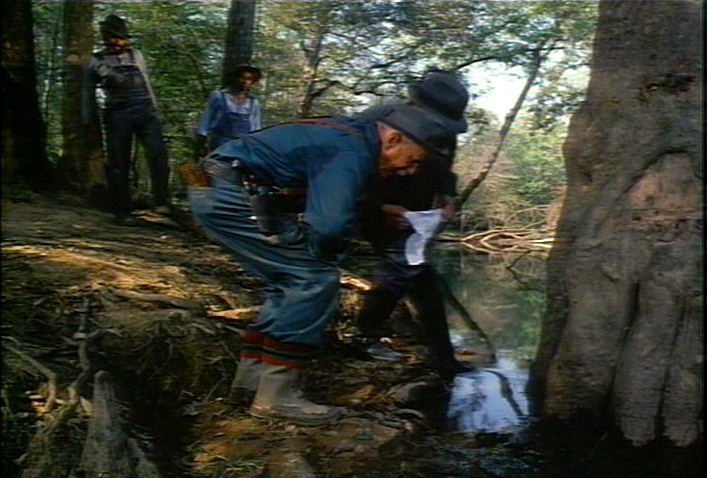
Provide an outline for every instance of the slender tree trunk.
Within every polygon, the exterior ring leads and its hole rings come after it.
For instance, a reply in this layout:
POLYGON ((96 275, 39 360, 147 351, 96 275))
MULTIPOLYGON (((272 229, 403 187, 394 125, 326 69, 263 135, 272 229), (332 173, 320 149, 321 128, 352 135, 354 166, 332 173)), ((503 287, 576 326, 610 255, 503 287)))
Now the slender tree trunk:
POLYGON ((603 1, 601 5, 586 101, 574 115, 564 149, 568 176, 567 194, 558 226, 556 244, 548 260, 548 309, 544 318, 541 340, 531 374, 529 390, 536 413, 544 420, 578 424, 580 416, 604 425, 637 447, 663 439, 682 448, 702 440, 702 193, 700 100, 701 74, 701 5, 696 1, 603 1))
POLYGON ((297 116, 302 118, 310 116, 314 101, 317 96, 316 87, 318 76, 319 63, 321 62, 321 54, 324 32, 317 32, 315 37, 310 40, 305 37, 301 42, 301 48, 304 53, 306 61, 302 74, 303 87, 304 91, 298 105, 297 116))
POLYGON ((91 199, 97 203, 105 196, 106 178, 102 154, 102 142, 99 123, 82 124, 81 112, 82 84, 82 74, 83 66, 90 56, 93 43, 93 30, 92 26, 94 2, 68 2, 64 3, 63 23, 64 27, 64 80, 62 104, 62 124, 63 154, 59 163, 59 169, 62 185, 81 196, 91 199))
POLYGON ((46 149, 46 129, 41 117, 37 91, 35 61, 32 29, 33 21, 30 1, 2 1, 2 95, 3 99, 2 120, 2 180, 4 184, 23 182, 38 191, 46 191, 53 187, 53 167, 47 158, 46 149))
POLYGON ((499 138, 495 150, 480 173, 469 182, 463 189, 456 199, 457 207, 459 210, 473 192, 484 180, 497 160, 505 143, 508 133, 525 101, 529 92, 536 80, 543 62, 549 52, 543 52, 544 42, 537 47, 533 54, 525 84, 518 97, 514 105, 506 116, 503 124, 499 133, 499 138))
POLYGON ((256 0, 231 0, 228 18, 228 24, 225 45, 225 52, 223 66, 222 84, 227 85, 229 82, 227 76, 237 64, 247 64, 252 61, 253 49, 253 38, 255 19, 256 0))

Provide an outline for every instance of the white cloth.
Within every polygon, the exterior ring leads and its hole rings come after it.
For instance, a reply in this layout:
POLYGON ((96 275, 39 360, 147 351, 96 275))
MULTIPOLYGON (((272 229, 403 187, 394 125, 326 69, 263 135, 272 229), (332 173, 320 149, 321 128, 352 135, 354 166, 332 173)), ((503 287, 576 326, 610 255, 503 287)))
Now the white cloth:
POLYGON ((435 232, 442 219, 442 209, 435 209, 424 211, 409 211, 404 214, 405 218, 410 222, 415 231, 407 240, 405 246, 405 253, 406 259, 409 265, 418 265, 425 262, 424 251, 427 243, 435 232))

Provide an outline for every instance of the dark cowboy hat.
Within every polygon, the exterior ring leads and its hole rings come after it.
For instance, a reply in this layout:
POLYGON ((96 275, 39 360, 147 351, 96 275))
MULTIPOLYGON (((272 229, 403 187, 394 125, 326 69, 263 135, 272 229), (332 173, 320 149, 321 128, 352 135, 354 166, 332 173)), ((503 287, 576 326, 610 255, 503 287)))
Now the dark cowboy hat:
POLYGON ((109 15, 99 24, 101 36, 104 40, 113 37, 125 39, 130 38, 125 21, 121 18, 115 15, 109 15))
POLYGON ((234 66, 231 71, 229 76, 236 76, 244 72, 249 72, 255 76, 255 81, 257 81, 261 78, 262 74, 260 69, 251 65, 247 64, 239 64, 234 66))
POLYGON ((386 105, 374 106, 363 111, 357 116, 377 121, 379 121, 403 133, 419 144, 436 154, 448 158, 453 155, 455 130, 451 128, 448 119, 432 110, 427 110, 415 105, 400 103, 386 105))
POLYGON ((409 103, 440 115, 446 123, 448 128, 457 133, 463 133, 467 131, 467 122, 464 116, 464 111, 467 105, 469 96, 465 87, 453 74, 440 70, 433 70, 420 80, 412 83, 408 86, 409 103))

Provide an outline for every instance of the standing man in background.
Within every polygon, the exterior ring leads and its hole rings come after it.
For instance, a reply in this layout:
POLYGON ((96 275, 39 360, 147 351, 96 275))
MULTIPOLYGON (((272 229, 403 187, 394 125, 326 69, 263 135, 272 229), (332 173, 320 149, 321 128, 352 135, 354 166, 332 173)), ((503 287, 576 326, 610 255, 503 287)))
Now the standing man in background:
POLYGON ((130 47, 129 36, 124 19, 110 14, 100 25, 100 32, 105 48, 93 54, 85 66, 82 97, 82 119, 84 123, 98 121, 96 93, 96 87, 101 88, 105 94, 103 117, 105 129, 108 161, 106 167, 110 208, 114 215, 116 223, 122 225, 134 225, 136 221, 131 215, 130 170, 133 136, 137 138, 145 148, 151 179, 151 190, 156 213, 169 214, 169 199, 168 182, 169 176, 168 155, 161 124, 156 113, 156 100, 149 81, 144 57, 140 51, 130 47))

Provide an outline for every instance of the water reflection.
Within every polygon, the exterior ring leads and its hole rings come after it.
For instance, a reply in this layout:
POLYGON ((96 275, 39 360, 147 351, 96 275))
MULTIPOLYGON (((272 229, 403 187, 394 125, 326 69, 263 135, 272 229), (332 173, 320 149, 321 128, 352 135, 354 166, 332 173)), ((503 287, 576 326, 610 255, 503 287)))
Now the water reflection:
POLYGON ((447 411, 447 417, 454 429, 461 431, 474 431, 501 432, 510 428, 523 425, 528 412, 528 406, 524 390, 527 379, 527 370, 518 369, 510 358, 512 352, 507 350, 498 350, 497 354, 498 366, 481 368, 471 372, 459 375, 455 379, 447 411))
POLYGON ((459 248, 438 249, 436 259, 439 269, 454 295, 489 337, 492 349, 487 348, 478 335, 464 322, 452 307, 447 311, 453 343, 457 351, 468 349, 471 361, 477 365, 476 371, 456 376, 447 410, 447 418, 455 430, 498 432, 525 424, 528 408, 525 392, 530 361, 534 355, 538 340, 540 319, 544 310, 544 260, 538 257, 506 258, 474 254, 459 248))

